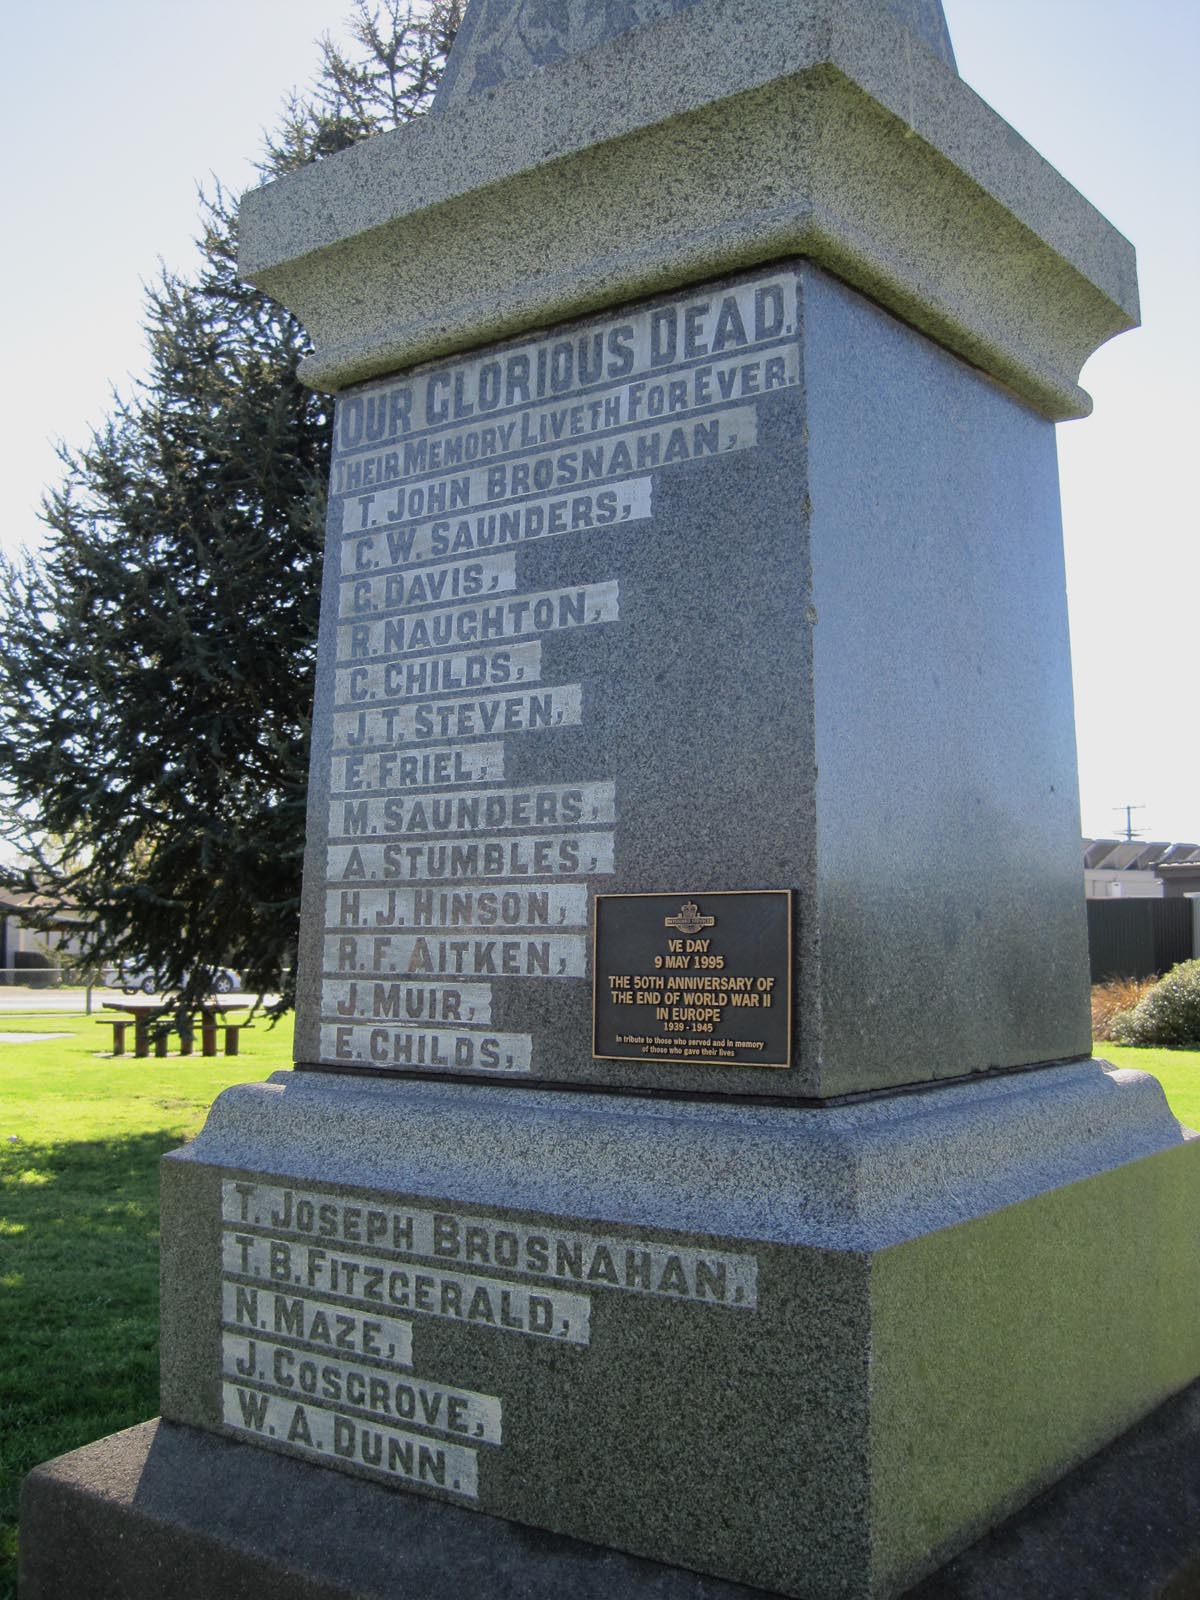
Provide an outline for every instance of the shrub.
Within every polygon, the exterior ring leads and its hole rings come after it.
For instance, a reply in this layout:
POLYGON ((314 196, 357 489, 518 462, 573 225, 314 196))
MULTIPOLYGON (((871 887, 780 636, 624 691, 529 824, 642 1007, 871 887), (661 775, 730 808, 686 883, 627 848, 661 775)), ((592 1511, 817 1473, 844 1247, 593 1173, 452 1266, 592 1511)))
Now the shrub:
POLYGON ((1120 1014, 1131 1011, 1158 980, 1152 977, 1117 977, 1091 987, 1092 1030, 1095 1041, 1115 1040, 1116 1036, 1111 1030, 1120 1014))
POLYGON ((1132 1010, 1119 1015, 1111 1023, 1111 1037, 1118 1043, 1141 1046, 1182 1047, 1200 1045, 1200 960, 1193 960, 1176 966, 1148 991, 1132 1010))

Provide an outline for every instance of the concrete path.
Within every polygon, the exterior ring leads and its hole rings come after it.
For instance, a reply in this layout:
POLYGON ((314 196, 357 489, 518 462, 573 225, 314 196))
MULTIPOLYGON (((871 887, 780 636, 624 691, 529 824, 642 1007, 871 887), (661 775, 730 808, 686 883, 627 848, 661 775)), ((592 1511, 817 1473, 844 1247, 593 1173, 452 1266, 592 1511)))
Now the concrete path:
MULTIPOLYGON (((0 985, 0 1015, 84 1014, 86 1009, 86 990, 78 988, 63 989, 0 985)), ((119 989, 97 988, 92 990, 92 1012, 99 1013, 105 1000, 120 1003, 126 997, 119 989)), ((218 998, 252 1001, 255 997, 240 993, 218 998)), ((261 1003, 270 1004, 274 1002, 276 996, 264 996, 261 1003)))
MULTIPOLYGON (((78 988, 35 988, 28 986, 0 985, 0 1014, 60 1014, 67 1013, 84 1014, 86 1007, 86 991, 78 988)), ((98 1010, 104 1000, 119 1000, 123 998, 119 990, 101 989, 93 989, 92 1010, 98 1010)))

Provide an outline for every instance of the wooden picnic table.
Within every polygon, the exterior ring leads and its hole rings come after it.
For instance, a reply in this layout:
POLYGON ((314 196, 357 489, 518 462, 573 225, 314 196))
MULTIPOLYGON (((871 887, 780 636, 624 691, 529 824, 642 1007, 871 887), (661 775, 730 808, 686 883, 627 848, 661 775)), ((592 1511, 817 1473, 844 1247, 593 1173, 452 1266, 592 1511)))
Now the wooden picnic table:
MULTIPOLYGON (((178 1025, 179 1009, 164 997, 140 997, 117 1001, 103 1001, 103 1009, 131 1014, 134 1028, 135 1057, 149 1057, 152 1041, 157 1055, 166 1056, 168 1032, 178 1025)), ((225 1028, 225 1054, 238 1055, 238 1035, 243 1024, 224 1022, 224 1013, 249 1009, 251 1002, 246 999, 223 999, 204 1002, 188 1010, 188 1020, 199 1014, 202 1052, 203 1056, 217 1056, 218 1027, 225 1028)), ((114 1055, 124 1054, 124 1025, 114 1021, 114 1055)), ((181 1031, 181 1055, 191 1054, 193 1034, 189 1027, 181 1031)))

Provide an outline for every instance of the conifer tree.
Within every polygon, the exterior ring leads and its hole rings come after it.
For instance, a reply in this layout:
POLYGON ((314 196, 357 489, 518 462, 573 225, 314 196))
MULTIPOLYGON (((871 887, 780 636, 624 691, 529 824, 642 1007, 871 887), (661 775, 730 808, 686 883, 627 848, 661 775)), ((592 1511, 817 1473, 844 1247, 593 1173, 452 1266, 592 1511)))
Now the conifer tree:
MULTIPOLYGON (((204 991, 216 965, 237 967, 249 989, 291 991, 304 834, 310 714, 332 405, 295 377, 307 340, 294 317, 236 276, 236 212, 220 189, 204 205, 198 270, 186 278, 166 271, 147 295, 148 372, 81 450, 62 449, 63 479, 44 501, 45 550, 0 565, 0 790, 9 838, 25 847, 31 866, 5 881, 77 906, 91 921, 91 960, 147 962, 189 1002, 204 991)), ((280 175, 421 115, 429 103, 461 14, 463 0, 356 0, 345 46, 323 39, 315 88, 290 102, 260 166, 264 179, 280 175)))

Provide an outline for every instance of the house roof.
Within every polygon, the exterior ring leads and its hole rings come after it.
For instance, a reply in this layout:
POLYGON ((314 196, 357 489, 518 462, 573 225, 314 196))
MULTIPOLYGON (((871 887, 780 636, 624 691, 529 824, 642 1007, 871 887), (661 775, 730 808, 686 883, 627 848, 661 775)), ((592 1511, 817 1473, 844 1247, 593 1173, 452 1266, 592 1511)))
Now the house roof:
POLYGON ((80 911, 75 903, 44 894, 0 888, 0 915, 15 916, 19 917, 30 912, 57 912, 57 920, 64 924, 77 924, 88 920, 86 914, 80 911))
POLYGON ((1200 845, 1184 842, 1152 841, 1115 839, 1085 839, 1083 841, 1085 870, 1128 871, 1153 871, 1167 866, 1200 864, 1200 845))

